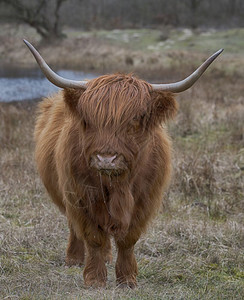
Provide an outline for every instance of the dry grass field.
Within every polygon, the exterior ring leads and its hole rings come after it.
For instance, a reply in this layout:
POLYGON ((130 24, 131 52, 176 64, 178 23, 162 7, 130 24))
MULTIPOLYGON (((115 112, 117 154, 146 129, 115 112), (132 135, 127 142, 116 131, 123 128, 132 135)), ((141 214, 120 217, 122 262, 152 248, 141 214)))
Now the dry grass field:
MULTIPOLYGON (((45 44, 40 41, 40 38, 33 29, 25 25, 1 24, 0 39, 0 61, 5 64, 12 64, 25 67, 36 67, 36 62, 30 54, 28 49, 23 44, 23 38, 34 44, 51 66, 76 69, 87 71, 93 71, 97 73, 114 72, 135 72, 147 79, 179 80, 191 71, 210 55, 221 48, 225 48, 224 56, 222 54, 221 61, 213 67, 216 73, 222 72, 229 75, 234 76, 244 75, 243 67, 244 63, 243 46, 244 48, 244 28, 240 28, 223 31, 213 31, 215 30, 194 32, 187 29, 173 29, 155 30, 143 29, 133 30, 93 31, 85 32, 69 28, 64 29, 67 38, 52 44, 45 44), (172 69, 177 69, 177 77, 176 72, 172 72, 172 69)), ((212 68, 207 72, 214 72, 212 68)))
MULTIPOLYGON (((239 70, 228 71, 228 61, 233 64, 236 60, 234 55, 228 54, 224 59, 227 65, 219 67, 221 59, 215 65, 192 89, 177 96, 180 106, 178 115, 175 121, 168 124, 174 147, 174 174, 171 186, 164 199, 161 211, 136 246, 136 256, 139 268, 138 288, 134 290, 116 288, 114 264, 108 266, 108 283, 106 289, 85 288, 82 277, 83 267, 66 267, 64 261, 68 232, 67 221, 50 201, 37 174, 33 157, 33 132, 36 102, 32 101, 25 101, 17 103, 0 103, 0 299, 181 299, 243 299, 244 291, 244 135, 243 127, 244 113, 244 96, 243 75, 239 70)), ((171 71, 170 76, 177 78, 177 71, 171 71)), ((187 73, 187 69, 181 69, 181 73, 187 73)), ((114 248, 114 261, 117 252, 114 248)))

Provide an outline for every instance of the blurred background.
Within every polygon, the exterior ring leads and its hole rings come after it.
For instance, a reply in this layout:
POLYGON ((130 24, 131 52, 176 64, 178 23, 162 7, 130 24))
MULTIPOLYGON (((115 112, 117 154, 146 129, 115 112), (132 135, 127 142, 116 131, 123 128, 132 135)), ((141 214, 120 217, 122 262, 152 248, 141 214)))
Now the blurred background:
POLYGON ((92 0, 88 1, 80 0, 55 0, 51 1, 45 0, 36 1, 24 0, 1 0, 1 21, 11 21, 25 23, 35 28, 43 38, 49 38, 47 36, 62 37, 62 28, 66 26, 82 30, 105 29, 111 30, 115 28, 120 29, 137 28, 161 28, 165 26, 180 27, 186 27, 194 29, 199 28, 203 29, 212 28, 226 29, 230 28, 243 26, 243 12, 244 6, 243 1, 239 0, 184 0, 180 1, 174 0, 169 1, 165 0, 125 0, 121 1, 117 0, 92 0))
POLYGON ((164 82, 172 80, 177 80, 184 76, 212 53, 221 48, 225 48, 225 53, 218 64, 214 64, 214 68, 219 70, 231 53, 232 57, 225 69, 232 74, 233 70, 238 73, 243 72, 237 68, 243 60, 244 34, 243 28, 244 18, 244 2, 240 0, 184 0, 180 1, 174 0, 131 0, 92 0, 88 1, 80 0, 40 0, 0 0, 0 57, 1 65, 0 69, 2 93, 0 97, 0 101, 5 101, 38 98, 56 89, 43 79, 32 56, 22 42, 23 38, 27 39, 37 47, 49 64, 62 75, 72 79, 89 78, 108 72, 134 72, 145 79, 157 82, 164 82), (32 85, 26 89, 26 95, 18 93, 21 85, 23 91, 25 82, 22 77, 28 77, 32 79, 32 85), (10 100, 6 99, 6 78, 12 77, 20 79, 8 81, 11 88, 10 100))
POLYGON ((243 299, 244 291, 244 127, 244 0, 92 0, 88 1, 82 0, 0 0, 0 299, 243 299), (134 291, 118 291, 115 286, 114 265, 108 267, 108 287, 105 291, 84 289, 82 278, 83 267, 64 268, 64 260, 68 227, 65 219, 50 202, 37 173, 33 156, 34 150, 33 133, 37 105, 40 99, 58 90, 43 76, 31 54, 23 42, 23 37, 32 43, 55 71, 67 78, 80 80, 92 78, 101 74, 115 72, 131 72, 148 81, 165 83, 181 80, 192 72, 208 57, 220 48, 226 49, 192 88, 176 96, 180 109, 175 120, 167 125, 173 142, 173 162, 174 172, 170 190, 163 196, 162 208, 149 230, 136 245, 136 255, 139 269, 138 288, 134 291))

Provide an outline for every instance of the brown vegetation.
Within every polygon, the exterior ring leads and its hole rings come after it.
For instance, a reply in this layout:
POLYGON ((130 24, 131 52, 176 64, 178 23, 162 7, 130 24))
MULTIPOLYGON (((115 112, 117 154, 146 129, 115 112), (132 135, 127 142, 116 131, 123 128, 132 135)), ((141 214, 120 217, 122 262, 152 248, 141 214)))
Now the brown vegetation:
POLYGON ((0 39, 0 62, 4 65, 11 65, 26 68, 32 68, 36 67, 36 62, 30 54, 27 48, 23 46, 23 37, 31 42, 40 52, 50 66, 55 70, 59 68, 71 69, 94 72, 100 74, 119 72, 129 73, 134 72, 147 80, 160 78, 161 82, 177 81, 189 74, 205 60, 209 55, 222 47, 226 49, 218 63, 212 66, 208 73, 214 73, 217 77, 230 76, 234 85, 233 78, 243 76, 243 68, 238 67, 244 62, 242 54, 244 30, 238 29, 227 31, 211 31, 207 32, 203 31, 195 32, 185 29, 181 30, 173 30, 163 29, 167 34, 167 40, 164 42, 160 41, 161 30, 131 30, 97 31, 85 32, 74 29, 68 28, 63 32, 67 35, 67 39, 60 40, 53 44, 42 44, 40 40, 40 36, 36 34, 34 30, 28 26, 20 25, 7 24, 1 24, 0 39))

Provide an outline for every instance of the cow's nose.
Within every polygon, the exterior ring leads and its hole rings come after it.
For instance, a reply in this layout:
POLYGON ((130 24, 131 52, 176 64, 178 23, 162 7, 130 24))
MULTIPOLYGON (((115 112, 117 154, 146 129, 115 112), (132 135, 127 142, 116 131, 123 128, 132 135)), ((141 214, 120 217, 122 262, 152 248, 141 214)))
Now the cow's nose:
POLYGON ((119 174, 128 168, 124 157, 122 154, 112 154, 96 153, 91 156, 90 164, 90 168, 91 167, 96 169, 102 173, 109 174, 107 173, 112 174, 114 173, 119 174))
POLYGON ((105 155, 97 154, 96 156, 98 160, 98 162, 102 164, 103 165, 108 165, 108 166, 113 164, 114 160, 115 161, 117 157, 116 153, 115 155, 105 155))

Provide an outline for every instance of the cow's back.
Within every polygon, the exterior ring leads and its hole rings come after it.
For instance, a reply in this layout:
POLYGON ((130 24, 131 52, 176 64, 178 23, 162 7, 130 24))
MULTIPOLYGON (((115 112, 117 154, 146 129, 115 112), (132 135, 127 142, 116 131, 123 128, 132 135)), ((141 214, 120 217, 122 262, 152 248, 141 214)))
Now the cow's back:
POLYGON ((60 92, 50 97, 46 98, 39 104, 38 109, 38 115, 35 127, 34 135, 36 144, 35 152, 35 156, 39 173, 47 190, 55 204, 59 207, 62 212, 65 212, 65 208, 62 200, 62 196, 59 190, 57 174, 54 156, 57 141, 62 130, 65 119, 65 104, 63 100, 62 93, 60 92))

